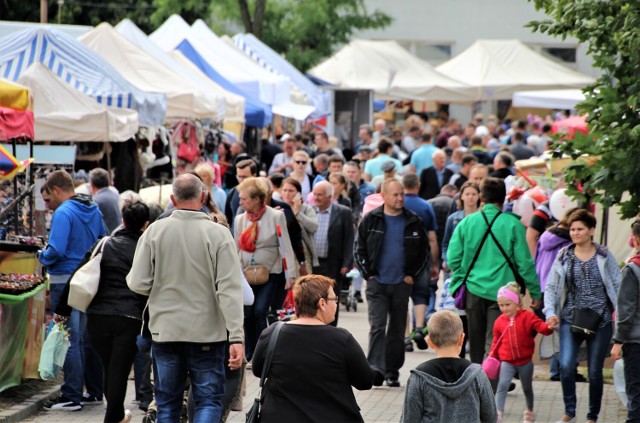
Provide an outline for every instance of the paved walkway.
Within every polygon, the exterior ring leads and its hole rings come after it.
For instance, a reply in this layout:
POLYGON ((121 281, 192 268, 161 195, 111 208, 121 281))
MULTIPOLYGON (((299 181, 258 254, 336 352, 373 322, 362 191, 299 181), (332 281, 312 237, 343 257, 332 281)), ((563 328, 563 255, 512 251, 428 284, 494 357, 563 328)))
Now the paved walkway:
MULTIPOLYGON (((406 354, 406 364, 401 371, 401 388, 377 387, 367 391, 355 391, 355 396, 362 410, 362 414, 366 422, 396 422, 400 420, 404 397, 404 389, 410 370, 424 361, 435 357, 431 350, 417 351, 406 354)), ((554 422, 563 414, 562 394, 559 382, 541 382, 534 382, 537 419, 539 423, 554 422)), ((43 411, 23 422, 72 423, 96 423, 102 421, 104 414, 104 406, 91 406, 77 412, 49 412, 43 411)), ((339 326, 348 329, 366 350, 368 335, 368 326, 366 304, 360 304, 357 312, 347 312, 341 307, 339 326)), ((605 385, 604 394, 599 422, 611 423, 625 421, 626 411, 620 402, 612 385, 605 385)), ((505 422, 521 422, 524 405, 524 396, 518 385, 516 390, 508 395, 505 413, 505 422)), ((244 400, 245 411, 241 412, 231 412, 228 422, 245 422, 245 414, 257 393, 258 379, 250 375, 247 384, 247 395, 244 400)), ((580 382, 577 386, 578 392, 578 423, 585 421, 588 403, 588 384, 580 382)), ((130 381, 127 396, 126 406, 133 409, 133 422, 140 422, 144 414, 131 403, 133 396, 133 381, 130 381)), ((538 365, 536 371, 543 377, 547 370, 546 366, 538 365)))

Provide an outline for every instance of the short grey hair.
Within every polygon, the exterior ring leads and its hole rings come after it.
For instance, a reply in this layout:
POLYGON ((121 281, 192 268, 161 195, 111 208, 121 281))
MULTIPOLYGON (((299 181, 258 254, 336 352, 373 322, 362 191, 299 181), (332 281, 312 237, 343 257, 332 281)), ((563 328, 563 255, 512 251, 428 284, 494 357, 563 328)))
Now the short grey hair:
POLYGON ((172 186, 172 192, 174 197, 177 202, 185 202, 199 199, 204 189, 203 183, 195 176, 186 172, 174 179, 172 186))
POLYGON ((434 159, 439 156, 443 156, 446 157, 446 153, 442 150, 440 149, 436 149, 432 154, 432 159, 434 159))
POLYGON ((330 182, 326 181, 321 181, 316 184, 317 186, 318 184, 321 188, 324 187, 325 189, 326 196, 333 197, 334 191, 333 186, 330 182))
POLYGON ((101 168, 96 168, 91 170, 89 174, 90 183, 96 188, 99 189, 105 188, 109 186, 109 173, 105 169, 101 168))

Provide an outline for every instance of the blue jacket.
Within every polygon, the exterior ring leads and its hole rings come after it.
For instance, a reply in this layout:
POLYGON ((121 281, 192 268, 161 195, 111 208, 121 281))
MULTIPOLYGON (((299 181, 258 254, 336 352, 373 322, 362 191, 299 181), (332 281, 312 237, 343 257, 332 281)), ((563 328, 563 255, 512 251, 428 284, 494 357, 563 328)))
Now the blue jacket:
POLYGON ((107 234, 102 215, 97 205, 93 203, 91 197, 83 195, 77 195, 65 201, 56 209, 53 215, 47 248, 39 254, 38 258, 43 265, 47 266, 47 270, 50 274, 57 275, 71 274, 83 259, 85 254, 96 242, 99 238, 107 234))

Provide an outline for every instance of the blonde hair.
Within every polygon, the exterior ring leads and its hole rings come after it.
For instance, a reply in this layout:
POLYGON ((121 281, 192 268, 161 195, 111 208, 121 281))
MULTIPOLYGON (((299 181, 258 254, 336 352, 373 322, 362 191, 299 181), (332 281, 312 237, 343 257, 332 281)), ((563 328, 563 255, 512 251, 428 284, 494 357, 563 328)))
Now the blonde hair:
POLYGON ((463 326, 461 318, 454 312, 447 310, 441 310, 432 315, 427 322, 428 336, 432 343, 438 348, 443 348, 457 345, 461 336, 459 335, 463 333, 463 326))
POLYGON ((518 295, 519 301, 520 299, 519 304, 522 305, 523 296, 521 292, 519 284, 517 282, 511 281, 513 282, 508 282, 507 284, 500 288, 501 289, 505 289, 510 291, 518 295))

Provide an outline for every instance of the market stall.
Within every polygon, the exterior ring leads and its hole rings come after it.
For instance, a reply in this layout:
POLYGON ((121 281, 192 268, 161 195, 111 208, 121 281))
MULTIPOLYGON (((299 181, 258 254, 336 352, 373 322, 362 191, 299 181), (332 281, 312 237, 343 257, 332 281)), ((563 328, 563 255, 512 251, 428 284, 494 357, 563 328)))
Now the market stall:
POLYGON ((40 267, 35 254, 41 248, 41 241, 24 235, 33 231, 33 184, 34 176, 32 171, 27 175, 21 174, 32 161, 34 129, 33 113, 29 110, 30 100, 28 88, 16 84, 0 81, 4 85, 0 98, 0 141, 9 142, 6 146, 0 146, 0 173, 1 187, 7 197, 0 211, 0 305, 0 387, 0 391, 21 383, 22 378, 36 378, 42 341, 45 307, 45 291, 40 267), (17 143, 28 143, 30 156, 23 161, 16 159, 17 143), (10 220, 2 220, 11 214, 10 220), (28 215, 28 220, 19 218, 28 215))

